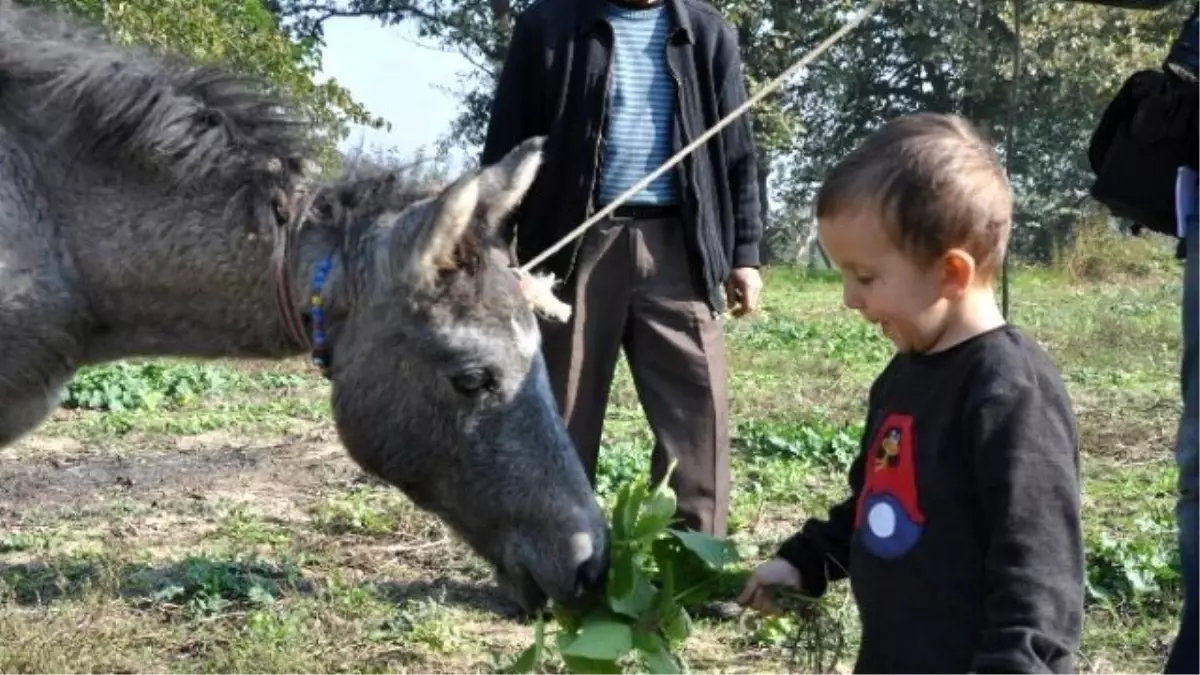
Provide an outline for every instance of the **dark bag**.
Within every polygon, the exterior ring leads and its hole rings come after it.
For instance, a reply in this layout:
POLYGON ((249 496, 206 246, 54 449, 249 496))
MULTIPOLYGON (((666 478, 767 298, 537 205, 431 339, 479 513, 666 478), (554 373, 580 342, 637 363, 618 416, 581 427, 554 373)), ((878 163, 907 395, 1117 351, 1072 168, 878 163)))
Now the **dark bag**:
POLYGON ((1110 209, 1113 215, 1130 219, 1139 225, 1170 236, 1177 236, 1175 193, 1177 170, 1180 166, 1197 167, 1199 136, 1197 110, 1198 85, 1165 70, 1142 70, 1133 74, 1106 108, 1090 142, 1088 158, 1096 178, 1090 190, 1092 196, 1110 209))

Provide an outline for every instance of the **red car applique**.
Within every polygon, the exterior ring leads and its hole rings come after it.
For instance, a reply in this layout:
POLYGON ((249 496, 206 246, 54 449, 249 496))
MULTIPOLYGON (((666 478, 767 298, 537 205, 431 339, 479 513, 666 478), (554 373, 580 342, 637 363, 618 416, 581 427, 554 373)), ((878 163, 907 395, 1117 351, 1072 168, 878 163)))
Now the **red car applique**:
POLYGON ((878 429, 866 461, 864 484, 857 503, 855 527, 865 548, 879 557, 891 559, 903 556, 916 544, 924 528, 925 518, 918 503, 915 474, 913 420, 911 416, 893 413, 887 415, 878 429))

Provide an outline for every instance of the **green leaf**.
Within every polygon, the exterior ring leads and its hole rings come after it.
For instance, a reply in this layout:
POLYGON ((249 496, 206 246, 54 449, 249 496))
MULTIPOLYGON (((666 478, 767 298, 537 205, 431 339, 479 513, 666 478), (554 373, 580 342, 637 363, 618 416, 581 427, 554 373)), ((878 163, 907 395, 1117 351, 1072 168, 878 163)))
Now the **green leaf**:
POLYGON ((618 543, 613 547, 606 594, 610 603, 619 602, 635 593, 637 579, 640 575, 634 552, 628 545, 618 543))
POLYGON ((637 619, 648 610, 653 607, 658 596, 658 589, 642 574, 638 571, 633 578, 633 587, 631 592, 626 595, 609 598, 609 607, 613 612, 637 619))
POLYGON ((646 502, 642 513, 632 534, 632 538, 640 540, 652 540, 667 531, 667 528, 674 518, 677 510, 677 498, 673 491, 667 486, 663 485, 652 493, 646 502))
POLYGON ((560 640, 565 635, 573 638, 582 625, 583 617, 579 614, 554 603, 551 607, 552 616, 559 627, 557 634, 560 640))
POLYGON ((632 629, 630 625, 607 617, 589 617, 584 620, 582 628, 577 637, 559 651, 563 655, 598 660, 617 660, 632 650, 632 629))
POLYGON ((555 637, 555 644, 560 655, 568 648, 571 642, 573 642, 576 636, 574 633, 566 633, 560 630, 557 633, 555 637))
POLYGON ((620 675, 622 671, 621 667, 613 660, 599 660, 563 655, 563 661, 567 666, 568 672, 588 675, 592 674, 609 675, 620 675))
POLYGON ((663 589, 664 593, 669 593, 674 601, 685 606, 702 602, 709 596, 719 580, 717 572, 696 554, 683 546, 679 539, 673 537, 656 540, 653 544, 653 555, 664 583, 663 589))
POLYGON ((644 659, 649 672, 654 674, 673 675, 684 672, 676 659, 661 636, 656 633, 639 633, 634 638, 635 646, 644 659))
POLYGON ((633 539, 648 541, 653 541, 663 534, 675 516, 677 508, 677 496, 669 484, 670 479, 678 462, 673 458, 660 481, 649 494, 642 513, 632 534, 633 539))
POLYGON ((703 561, 711 567, 718 569, 740 561, 736 548, 730 541, 713 537, 702 533, 690 531, 670 530, 669 533, 679 540, 686 548, 694 553, 703 561))
POLYGON ((652 543, 652 554, 658 569, 660 592, 660 604, 671 601, 677 589, 677 584, 674 560, 675 556, 675 551, 679 546, 678 542, 670 539, 660 539, 652 543))
POLYGON ((636 525, 640 508, 646 496, 646 489, 642 483, 634 481, 624 484, 620 490, 613 511, 612 525, 615 542, 621 542, 630 539, 636 525))
POLYGON ((660 625, 663 633, 673 644, 680 644, 685 641, 691 632, 692 624, 691 618, 686 609, 681 606, 677 606, 670 614, 664 617, 660 625))

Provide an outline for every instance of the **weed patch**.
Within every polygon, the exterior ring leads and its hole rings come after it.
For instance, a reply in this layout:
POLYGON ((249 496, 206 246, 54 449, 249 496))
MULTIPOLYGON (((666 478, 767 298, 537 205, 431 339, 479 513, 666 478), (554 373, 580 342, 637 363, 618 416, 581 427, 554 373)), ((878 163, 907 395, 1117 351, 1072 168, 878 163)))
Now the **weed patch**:
POLYGON ((178 364, 154 361, 140 363, 119 362, 82 368, 67 386, 62 402, 65 407, 116 412, 140 410, 155 410, 165 405, 183 406, 203 396, 211 396, 227 392, 240 377, 235 371, 199 364, 178 364))
POLYGON ((833 423, 828 417, 813 415, 804 420, 788 421, 746 422, 738 426, 733 443, 734 450, 749 457, 804 463, 809 470, 825 470, 840 472, 847 470, 859 450, 863 427, 862 423, 844 424, 833 423))

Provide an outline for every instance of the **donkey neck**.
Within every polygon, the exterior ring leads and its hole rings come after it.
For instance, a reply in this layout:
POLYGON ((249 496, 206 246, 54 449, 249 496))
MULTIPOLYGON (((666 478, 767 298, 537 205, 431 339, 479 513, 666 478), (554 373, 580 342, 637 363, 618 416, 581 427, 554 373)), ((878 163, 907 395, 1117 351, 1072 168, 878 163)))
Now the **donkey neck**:
MULTIPOLYGON (((79 289, 87 295, 95 326, 88 351, 88 361, 139 356, 171 356, 209 358, 280 358, 304 353, 304 348, 291 340, 278 307, 272 260, 274 235, 267 226, 247 226, 246 221, 226 214, 225 200, 217 196, 165 199, 131 198, 135 189, 126 184, 99 196, 93 186, 91 202, 109 205, 102 223, 80 214, 68 221, 68 246, 79 275, 79 289)), ((307 280, 322 249, 321 242, 296 240, 291 252, 291 286, 298 311, 305 309, 307 280)))

